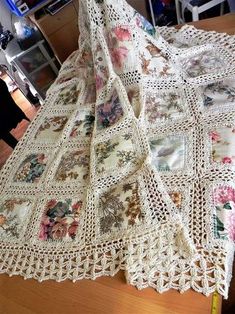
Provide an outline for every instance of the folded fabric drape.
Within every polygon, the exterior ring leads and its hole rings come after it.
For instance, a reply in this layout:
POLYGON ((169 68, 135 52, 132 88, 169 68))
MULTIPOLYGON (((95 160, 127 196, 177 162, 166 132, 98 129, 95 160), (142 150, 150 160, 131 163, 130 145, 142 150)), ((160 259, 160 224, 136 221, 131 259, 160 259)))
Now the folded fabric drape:
POLYGON ((79 26, 80 30, 79 47, 64 63, 58 77, 47 93, 46 102, 9 159, 1 173, 0 190, 0 266, 1 272, 40 280, 53 279, 59 281, 65 280, 94 279, 100 276, 112 275, 124 269, 128 282, 140 289, 150 286, 161 292, 174 288, 183 292, 190 288, 207 295, 215 291, 226 297, 230 281, 235 239, 235 189, 234 178, 235 150, 234 139, 235 83, 234 36, 200 31, 188 26, 178 31, 172 28, 162 28, 156 29, 124 1, 98 0, 84 0, 80 2, 79 26))

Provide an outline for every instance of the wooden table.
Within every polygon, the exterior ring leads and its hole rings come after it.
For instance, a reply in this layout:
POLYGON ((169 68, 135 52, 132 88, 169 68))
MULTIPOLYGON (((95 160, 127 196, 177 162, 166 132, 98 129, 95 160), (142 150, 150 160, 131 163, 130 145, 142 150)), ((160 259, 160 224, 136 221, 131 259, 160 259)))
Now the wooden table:
MULTIPOLYGON (((48 281, 41 283, 34 280, 25 280, 18 276, 10 278, 6 275, 0 275, 0 314, 31 314, 35 313, 48 314, 107 314, 193 314, 206 314, 211 313, 212 296, 206 297, 191 290, 183 294, 173 290, 167 292, 163 294, 156 293, 153 289, 149 288, 139 291, 135 288, 126 284, 124 274, 121 272, 114 277, 100 278, 95 281, 91 281, 85 280, 75 283, 68 281, 61 283, 57 283, 53 281, 48 281)), ((220 17, 196 22, 192 23, 198 28, 209 30, 213 30, 235 34, 235 14, 231 14, 220 17)))
POLYGON ((187 23, 193 25, 198 28, 209 31, 215 31, 225 33, 232 35, 235 35, 235 13, 232 13, 209 19, 202 20, 195 22, 187 23))

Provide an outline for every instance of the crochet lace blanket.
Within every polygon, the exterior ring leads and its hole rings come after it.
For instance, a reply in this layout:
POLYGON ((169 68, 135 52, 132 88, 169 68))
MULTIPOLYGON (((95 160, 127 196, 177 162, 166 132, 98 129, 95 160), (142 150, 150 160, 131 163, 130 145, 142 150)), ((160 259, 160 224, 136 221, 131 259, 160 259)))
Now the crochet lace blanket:
POLYGON ((59 281, 70 279, 74 281, 86 278, 93 279, 105 275, 114 275, 120 270, 125 270, 127 281, 140 289, 150 286, 161 292, 174 288, 183 292, 190 288, 207 295, 215 291, 226 297, 230 281, 235 237, 235 186, 234 182, 235 150, 235 37, 222 34, 200 31, 188 26, 178 31, 167 28, 154 29, 146 20, 123 0, 81 0, 79 21, 80 27, 79 51, 74 52, 64 63, 57 79, 48 91, 45 103, 2 170, 0 184, 0 272, 41 280, 53 279, 59 281))

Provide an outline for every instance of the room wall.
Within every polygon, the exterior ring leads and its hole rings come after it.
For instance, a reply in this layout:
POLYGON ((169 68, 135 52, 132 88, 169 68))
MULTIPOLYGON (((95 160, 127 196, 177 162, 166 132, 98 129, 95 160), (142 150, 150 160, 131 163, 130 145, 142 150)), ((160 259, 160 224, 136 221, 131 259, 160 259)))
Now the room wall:
MULTIPOLYGON (((11 14, 6 5, 4 0, 1 0, 0 3, 0 21, 4 28, 4 30, 8 29, 8 30, 12 31, 11 18, 11 14)), ((0 53, 0 64, 7 64, 4 54, 1 50, 0 53)))
POLYGON ((12 31, 11 18, 11 14, 4 0, 1 0, 0 3, 0 21, 1 23, 4 27, 4 29, 8 29, 8 30, 12 31))

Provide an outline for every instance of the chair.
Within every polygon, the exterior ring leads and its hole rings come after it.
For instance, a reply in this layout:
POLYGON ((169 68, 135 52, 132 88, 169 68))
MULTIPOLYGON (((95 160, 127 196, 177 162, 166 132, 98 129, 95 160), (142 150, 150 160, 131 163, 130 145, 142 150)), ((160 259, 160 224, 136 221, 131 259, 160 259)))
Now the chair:
POLYGON ((176 9, 177 19, 178 24, 185 23, 184 16, 184 10, 187 8, 192 14, 192 20, 194 21, 198 21, 199 19, 199 14, 208 10, 213 7, 214 7, 219 4, 220 4, 220 15, 222 15, 224 10, 224 2, 227 0, 211 0, 206 3, 202 5, 194 5, 189 3, 194 1, 190 0, 175 0, 176 9), (180 5, 181 3, 181 7, 180 9, 180 5))

